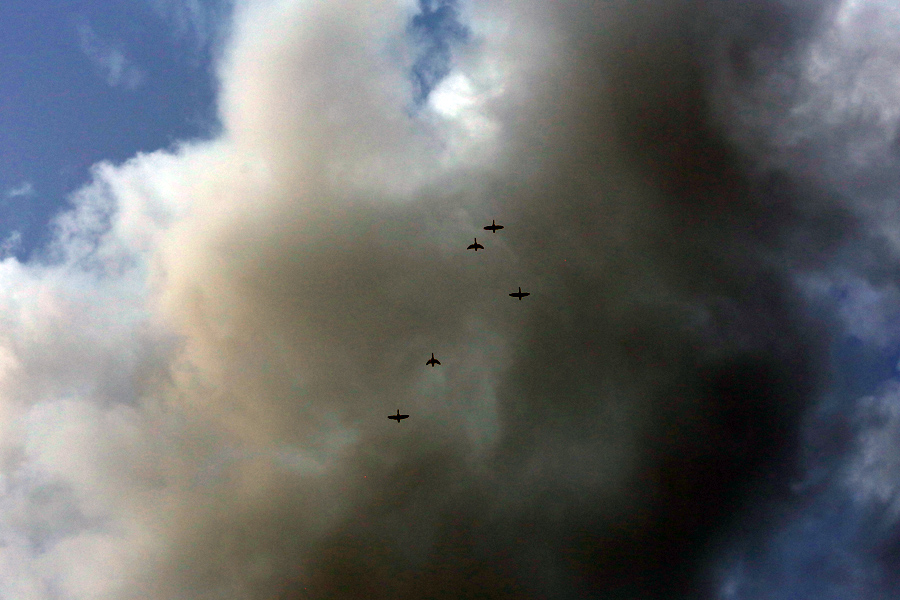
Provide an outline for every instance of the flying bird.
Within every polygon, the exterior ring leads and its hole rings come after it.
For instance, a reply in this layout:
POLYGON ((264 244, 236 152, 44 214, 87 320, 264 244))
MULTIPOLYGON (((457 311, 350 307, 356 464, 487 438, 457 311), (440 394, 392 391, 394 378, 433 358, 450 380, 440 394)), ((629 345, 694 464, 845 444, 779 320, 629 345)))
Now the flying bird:
POLYGON ((473 249, 477 252, 479 248, 484 250, 484 246, 478 243, 477 242, 477 238, 475 238, 475 242, 471 245, 468 246, 467 249, 473 249))
POLYGON ((497 230, 505 228, 501 225, 496 225, 495 220, 492 219, 492 224, 484 227, 485 230, 489 230, 493 232, 495 234, 497 230))
POLYGON ((440 365, 442 363, 435 358, 433 352, 431 355, 431 359, 426 362, 426 365, 429 365, 433 367, 436 365, 440 365))
POLYGON ((513 293, 508 294, 513 297, 517 297, 520 301, 524 297, 530 295, 530 293, 526 292, 522 292, 521 287, 520 288, 519 286, 518 291, 519 292, 513 293))
POLYGON ((395 414, 387 417, 390 419, 395 420, 399 423, 402 419, 409 418, 409 415, 401 415, 398 408, 396 416, 395 414))

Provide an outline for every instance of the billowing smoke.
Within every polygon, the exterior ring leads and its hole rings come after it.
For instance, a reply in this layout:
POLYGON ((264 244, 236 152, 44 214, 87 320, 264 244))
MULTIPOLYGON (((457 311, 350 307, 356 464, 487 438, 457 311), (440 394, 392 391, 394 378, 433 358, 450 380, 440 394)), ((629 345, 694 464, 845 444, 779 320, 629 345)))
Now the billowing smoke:
POLYGON ((57 219, 55 240, 40 262, 0 262, 1 597, 10 599, 695 598, 875 597, 896 590, 897 431, 897 385, 860 400, 837 373, 833 347, 846 338, 882 350, 898 343, 896 132, 900 111, 893 8, 877 1, 848 2, 422 2, 239 2, 219 65, 221 136, 95 168, 92 182, 73 197, 74 208, 57 219), (506 227, 495 235, 481 229, 493 219, 506 227), (532 294, 521 302, 507 296, 520 286, 532 294), (411 417, 398 424, 385 418, 399 409, 411 417), (464 250, 478 236, 485 252, 464 250), (442 366, 424 366, 433 351, 442 366))

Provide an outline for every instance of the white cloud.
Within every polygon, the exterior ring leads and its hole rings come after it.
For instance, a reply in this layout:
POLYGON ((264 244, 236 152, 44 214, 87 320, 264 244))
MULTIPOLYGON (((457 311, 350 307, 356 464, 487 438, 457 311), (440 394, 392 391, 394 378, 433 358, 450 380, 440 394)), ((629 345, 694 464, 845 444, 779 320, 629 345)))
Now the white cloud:
POLYGON ((210 47, 213 55, 217 55, 226 41, 229 25, 230 11, 236 2, 213 0, 148 0, 151 7, 157 15, 169 23, 175 36, 180 39, 185 39, 192 43, 196 54, 210 47))
POLYGON ((110 87, 121 87, 132 90, 140 86, 146 78, 144 72, 140 69, 125 55, 124 51, 105 40, 101 39, 86 20, 81 20, 76 25, 81 49, 104 78, 110 87))
POLYGON ((19 185, 8 189, 6 192, 6 198, 11 198, 31 196, 35 194, 35 190, 33 186, 30 182, 26 181, 19 185))
MULTIPOLYGON (((900 72, 896 67, 900 58, 900 39, 895 35, 900 23, 900 13, 895 2, 888 0, 842 0, 835 2, 824 17, 806 25, 803 43, 779 44, 785 31, 777 27, 763 35, 722 27, 726 33, 718 51, 719 76, 714 79, 714 109, 721 112, 728 134, 753 160, 756 167, 765 172, 785 171, 800 180, 812 181, 854 200, 842 204, 867 221, 869 229, 884 236, 892 244, 895 258, 900 255, 900 213, 893 188, 897 171, 897 140, 900 133, 900 72)), ((742 23, 754 9, 752 4, 743 5, 725 22, 742 23)), ((835 197, 815 194, 808 200, 828 205, 835 197)), ((804 7, 802 3, 794 6, 793 10, 816 12, 816 2, 804 7)), ((807 208, 820 211, 822 204, 807 208)))
POLYGON ((900 517, 900 381, 890 381, 883 385, 877 394, 865 397, 858 401, 853 419, 858 431, 855 448, 845 467, 844 482, 849 493, 860 503, 887 508, 892 521, 900 517))
POLYGON ((725 106, 734 111, 732 124, 741 125, 733 131, 749 142, 749 136, 761 135, 772 154, 769 164, 777 164, 790 158, 790 153, 811 142, 832 142, 823 150, 831 168, 841 170, 831 173, 831 177, 843 176, 880 159, 895 137, 900 119, 900 77, 894 67, 900 54, 900 43, 893 34, 900 22, 900 14, 893 2, 881 0, 843 0, 836 4, 834 12, 812 29, 808 43, 797 45, 789 52, 777 46, 779 36, 764 37, 756 47, 737 36, 733 46, 723 46, 720 67, 727 74, 717 81, 725 106), (757 69, 755 78, 747 76, 750 69, 757 69), (738 50, 745 56, 740 60, 734 59, 738 50))
POLYGON ((13 254, 21 245, 22 236, 20 232, 14 230, 0 245, 0 259, 2 259, 13 254))

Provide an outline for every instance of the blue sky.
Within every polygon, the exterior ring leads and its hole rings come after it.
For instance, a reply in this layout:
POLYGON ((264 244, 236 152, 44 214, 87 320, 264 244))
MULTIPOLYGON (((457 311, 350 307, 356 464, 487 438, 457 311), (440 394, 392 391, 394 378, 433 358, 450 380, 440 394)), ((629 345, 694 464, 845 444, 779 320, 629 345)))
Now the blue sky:
POLYGON ((886 2, 633 3, 341 0, 221 3, 197 0, 68 3, 64 8, 13 0, 0 6, 0 492, 0 598, 51 599, 230 597, 372 597, 377 587, 400 599, 469 591, 499 598, 512 588, 531 598, 687 597, 689 588, 722 600, 899 597, 900 498, 900 250, 897 54, 895 10, 886 2), (399 408, 412 418, 386 429, 383 417, 399 408), (476 258, 463 251, 475 235, 487 248, 476 258), (532 302, 501 303, 520 285, 532 302), (482 230, 493 218, 507 227, 494 235, 482 230), (433 351, 442 367, 420 369, 433 351))
MULTIPOLYGON (((180 141, 210 138, 219 130, 213 57, 222 44, 230 8, 227 4, 196 3, 197 8, 185 9, 176 2, 72 2, 63 11, 45 4, 13 0, 0 6, 0 72, 4 73, 0 87, 4 113, 0 135, 5 157, 0 165, 0 187, 5 193, 0 214, 0 237, 6 239, 16 231, 22 236, 12 253, 23 260, 49 241, 49 219, 67 206, 65 197, 89 181, 91 166, 101 161, 120 163, 139 153, 168 148, 180 141)), ((416 103, 423 102, 432 88, 449 72, 451 45, 465 41, 467 29, 459 23, 453 3, 427 1, 409 21, 409 32, 419 53, 410 74, 416 103)))
POLYGON ((14 231, 21 232, 21 245, 14 254, 23 259, 48 241, 48 220, 66 206, 66 196, 88 182, 90 166, 101 161, 122 162, 138 153, 169 147, 180 140, 211 137, 218 128, 215 106, 215 81, 211 68, 212 40, 205 33, 179 25, 177 17, 146 2, 71 2, 63 9, 55 5, 14 0, 0 6, 0 69, 4 74, 0 87, 4 107, 0 138, 4 153, 0 168, 0 187, 5 191, 0 218, 3 239, 14 231))

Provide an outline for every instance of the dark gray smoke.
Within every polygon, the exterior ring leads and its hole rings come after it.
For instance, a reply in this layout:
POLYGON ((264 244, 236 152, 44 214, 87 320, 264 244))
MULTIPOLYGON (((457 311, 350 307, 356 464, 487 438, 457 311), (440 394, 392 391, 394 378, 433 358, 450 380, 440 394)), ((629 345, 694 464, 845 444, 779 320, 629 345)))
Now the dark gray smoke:
POLYGON ((403 5, 343 0, 326 3, 240 5, 220 64, 222 137, 97 168, 94 183, 76 197, 77 210, 60 218, 53 265, 2 263, 5 290, 0 378, 4 397, 2 598, 136 599, 705 598, 882 597, 898 589, 888 567, 896 563, 896 392, 857 401, 867 387, 845 373, 839 350, 852 338, 874 357, 898 347, 896 176, 897 85, 889 7, 875 2, 537 2, 403 5), (532 294, 520 302, 507 296, 520 286, 532 294), (482 230, 493 218, 506 227, 496 234, 482 230), (411 417, 397 424, 385 418, 399 409, 411 417), (465 251, 475 236, 486 250, 465 251), (432 351, 443 365, 424 366, 432 351))

